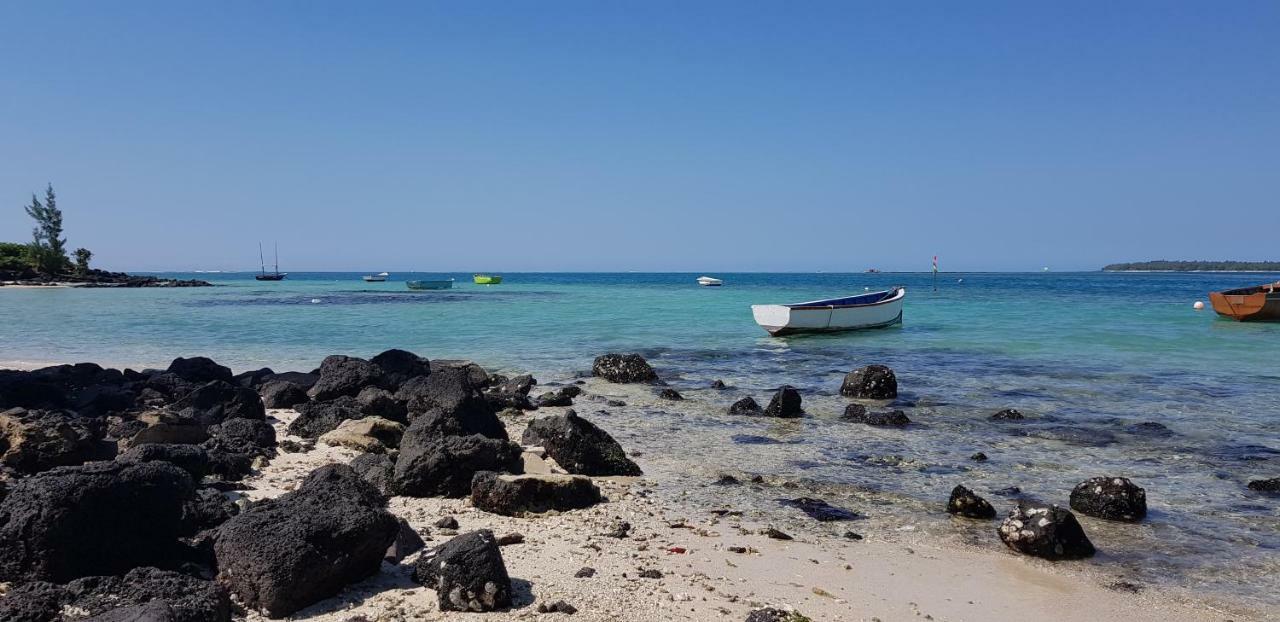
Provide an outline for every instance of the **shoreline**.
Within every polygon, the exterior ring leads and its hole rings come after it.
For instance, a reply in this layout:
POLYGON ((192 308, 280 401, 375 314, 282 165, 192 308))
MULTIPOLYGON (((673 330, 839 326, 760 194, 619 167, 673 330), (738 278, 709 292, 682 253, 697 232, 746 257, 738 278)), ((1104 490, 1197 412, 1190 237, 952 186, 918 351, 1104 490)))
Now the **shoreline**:
MULTIPOLYGON (((380 572, 294 614, 290 619, 326 622, 365 619, 506 620, 534 616, 537 604, 564 600, 579 610, 571 619, 604 622, 667 620, 742 620, 752 610, 766 606, 794 610, 816 620, 974 620, 1020 622, 1030 619, 1107 622, 1138 621, 1266 620, 1265 614, 1245 609, 1229 610, 1160 588, 1108 589, 1068 562, 1044 562, 1003 551, 948 546, 927 538, 885 538, 869 532, 861 542, 782 525, 795 539, 781 542, 758 533, 774 524, 747 517, 718 517, 709 511, 667 506, 663 498, 681 495, 660 479, 644 476, 625 481, 593 477, 610 500, 589 509, 512 519, 476 510, 467 499, 392 497, 388 508, 417 530, 438 532, 433 523, 441 516, 456 516, 460 532, 488 528, 498 535, 521 533, 525 542, 501 548, 513 581, 528 581, 528 591, 512 610, 488 613, 439 612, 434 592, 410 581, 408 569, 416 554, 399 566, 384 563, 380 572), (619 539, 602 535, 621 519, 631 524, 631 536, 619 539), (583 566, 597 570, 591 579, 573 576, 583 566), (638 578, 642 569, 659 570, 660 579, 638 578), (746 547, 747 553, 734 553, 729 547, 746 547)), ((320 444, 305 453, 283 454, 244 482, 255 488, 245 494, 252 500, 276 497, 293 488, 314 468, 355 458, 356 451, 320 444)), ((563 412, 563 408, 545 408, 504 424, 515 439, 529 419, 563 412)), ((270 412, 281 439, 300 440, 284 431, 296 412, 278 409, 270 412)), ((433 532, 428 548, 449 539, 433 532)), ((270 618, 250 612, 249 622, 264 622, 270 618)))

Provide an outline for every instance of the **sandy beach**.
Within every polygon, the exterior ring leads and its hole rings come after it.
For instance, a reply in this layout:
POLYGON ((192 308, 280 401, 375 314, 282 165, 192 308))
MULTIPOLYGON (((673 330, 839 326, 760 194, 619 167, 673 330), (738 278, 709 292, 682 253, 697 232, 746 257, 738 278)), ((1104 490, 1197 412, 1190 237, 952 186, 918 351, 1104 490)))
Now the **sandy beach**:
MULTIPOLYGON (((759 533, 769 525, 716 509, 673 511, 655 499, 663 481, 643 478, 595 478, 609 502, 583 510, 526 518, 510 518, 478 511, 465 499, 393 497, 388 508, 430 539, 427 547, 447 540, 453 532, 433 527, 438 518, 454 516, 461 531, 489 529, 499 536, 520 533, 524 541, 501 548, 515 587, 516 605, 510 612, 462 613, 438 611, 435 593, 410 581, 412 556, 401 565, 384 564, 380 573, 295 614, 291 619, 339 622, 350 620, 504 620, 537 616, 537 604, 563 600, 578 609, 572 620, 610 621, 687 620, 741 620, 760 606, 793 609, 815 620, 882 620, 1019 621, 1037 619, 1095 621, 1188 620, 1271 620, 1263 611, 1229 610, 1157 589, 1134 591, 1103 583, 1069 563, 1053 563, 1017 556, 1001 549, 981 550, 946 547, 904 534, 863 533, 863 540, 850 540, 822 525, 776 525, 796 539, 782 542, 759 533), (623 520, 632 526, 626 538, 608 536, 623 520), (585 567, 596 570, 589 579, 574 576, 585 567), (644 570, 658 570, 662 578, 640 578, 644 570)), ((312 469, 326 464, 348 462, 358 454, 352 450, 320 444, 308 452, 283 454, 245 482, 253 489, 243 493, 252 500, 274 497, 294 489, 312 469)), ((281 439, 289 439, 285 428, 297 413, 276 409, 269 413, 281 439)), ((518 438, 529 416, 505 421, 512 438, 518 438)), ((562 410, 548 407, 533 414, 542 417, 562 410)), ((266 620, 256 613, 249 620, 266 620)))

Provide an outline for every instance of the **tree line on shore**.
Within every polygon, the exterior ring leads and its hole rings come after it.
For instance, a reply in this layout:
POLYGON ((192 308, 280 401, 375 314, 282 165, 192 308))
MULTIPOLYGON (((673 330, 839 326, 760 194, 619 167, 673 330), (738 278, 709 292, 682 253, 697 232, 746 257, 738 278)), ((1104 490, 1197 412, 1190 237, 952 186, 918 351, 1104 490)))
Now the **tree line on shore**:
POLYGON ((53 187, 50 183, 46 189, 43 204, 33 192, 30 204, 23 207, 25 211, 36 223, 32 233, 32 241, 27 243, 0 242, 0 271, 20 272, 29 269, 46 276, 74 275, 83 276, 89 272, 89 263, 94 253, 85 248, 77 248, 68 256, 66 244, 67 240, 63 234, 63 215, 58 207, 53 187))
POLYGON ((1280 262, 1258 261, 1186 261, 1156 260, 1154 261, 1119 263, 1107 265, 1101 269, 1105 271, 1174 271, 1181 272, 1204 271, 1239 271, 1280 272, 1280 262))

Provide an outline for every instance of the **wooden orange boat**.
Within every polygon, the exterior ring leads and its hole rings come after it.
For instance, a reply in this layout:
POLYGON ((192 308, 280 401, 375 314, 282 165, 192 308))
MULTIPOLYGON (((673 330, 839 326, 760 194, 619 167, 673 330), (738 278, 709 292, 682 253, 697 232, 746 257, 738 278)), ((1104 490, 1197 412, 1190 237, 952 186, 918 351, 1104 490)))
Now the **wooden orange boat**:
POLYGON ((1269 284, 1210 293, 1210 299, 1215 312, 1222 316, 1239 321, 1280 321, 1280 282, 1269 284))

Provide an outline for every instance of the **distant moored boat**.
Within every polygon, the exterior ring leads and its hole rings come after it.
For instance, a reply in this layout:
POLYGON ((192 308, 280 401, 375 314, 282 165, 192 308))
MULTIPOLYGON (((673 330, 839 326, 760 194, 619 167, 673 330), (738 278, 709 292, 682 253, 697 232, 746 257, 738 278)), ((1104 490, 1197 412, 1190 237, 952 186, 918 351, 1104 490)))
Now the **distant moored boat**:
POLYGON ((278 269, 278 244, 275 249, 275 267, 273 273, 265 273, 265 262, 263 256, 261 242, 260 244, 260 261, 261 271, 259 275, 255 275, 255 279, 259 281, 282 281, 287 275, 287 273, 280 273, 278 269))
POLYGON ((388 280, 390 276, 388 272, 382 272, 376 275, 366 275, 362 277, 365 282, 384 282, 388 280))
POLYGON ((710 287, 723 286, 723 280, 707 276, 702 276, 695 280, 700 285, 710 287))
POLYGON ((451 289, 454 282, 453 278, 445 280, 414 280, 406 281, 406 286, 412 290, 438 290, 451 289))
POLYGON ((902 322, 902 310, 905 288, 897 287, 888 290, 841 298, 820 300, 784 305, 752 305, 754 320, 771 335, 776 336, 798 333, 843 331, 892 326, 902 322))
POLYGON ((1210 293, 1210 299, 1215 312, 1222 316, 1239 321, 1280 321, 1280 282, 1210 293))
POLYGON ((475 284, 494 285, 502 283, 503 276, 497 275, 475 274, 473 276, 473 280, 475 284))

